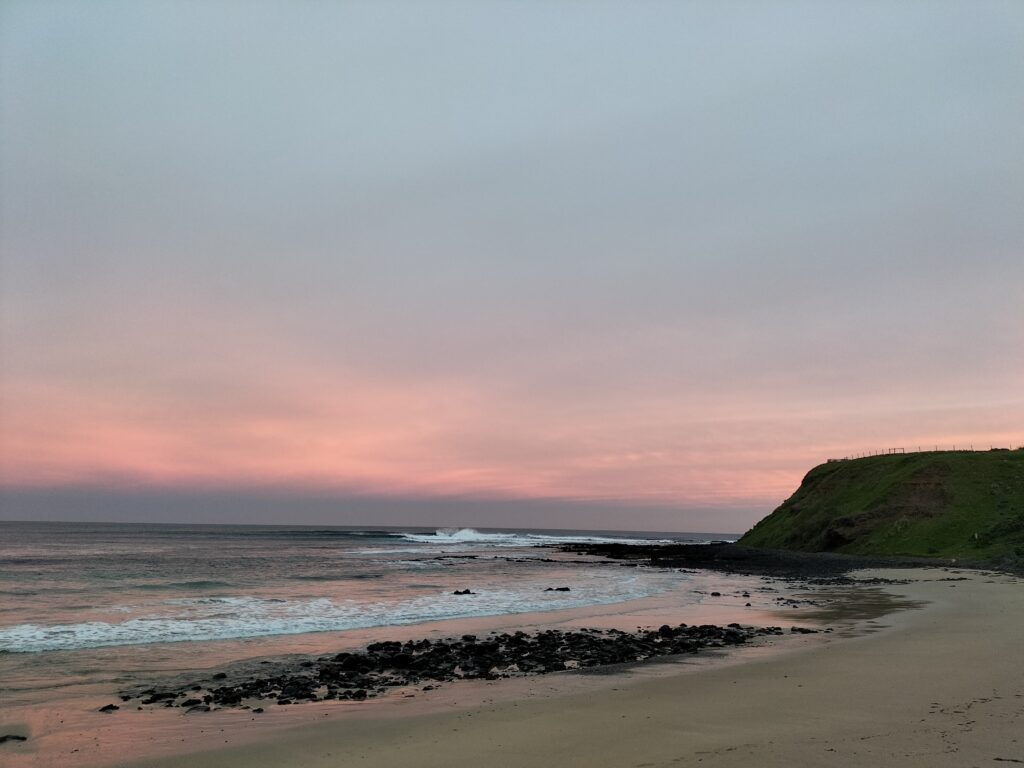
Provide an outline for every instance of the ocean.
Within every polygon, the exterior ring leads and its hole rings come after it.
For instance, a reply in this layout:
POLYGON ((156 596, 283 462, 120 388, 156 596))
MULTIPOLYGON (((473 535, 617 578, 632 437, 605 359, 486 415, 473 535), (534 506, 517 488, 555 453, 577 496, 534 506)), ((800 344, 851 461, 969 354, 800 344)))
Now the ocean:
POLYGON ((366 529, 331 527, 150 525, 0 522, 0 695, 9 703, 36 703, 56 690, 122 685, 158 671, 197 669, 239 658, 317 650, 332 642, 368 641, 391 637, 398 627, 426 632, 433 623, 574 609, 632 601, 676 590, 687 575, 658 569, 610 567, 546 546, 572 542, 698 542, 734 538, 729 535, 517 530, 431 529, 366 529))

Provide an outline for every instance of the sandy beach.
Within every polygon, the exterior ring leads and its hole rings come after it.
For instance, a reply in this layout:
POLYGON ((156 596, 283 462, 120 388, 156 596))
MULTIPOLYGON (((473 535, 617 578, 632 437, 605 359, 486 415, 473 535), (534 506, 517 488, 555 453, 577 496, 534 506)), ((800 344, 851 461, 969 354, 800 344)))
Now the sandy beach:
POLYGON ((545 766, 844 766, 969 766, 1024 761, 1024 643, 1024 591, 1018 578, 998 574, 923 569, 856 573, 858 578, 908 579, 910 583, 829 589, 849 594, 818 616, 839 631, 797 640, 778 653, 731 653, 722 660, 607 675, 564 674, 491 683, 487 689, 456 683, 428 706, 409 698, 401 705, 317 711, 313 724, 249 731, 246 740, 224 731, 226 746, 212 750, 210 739, 197 739, 203 750, 189 754, 187 744, 173 757, 139 761, 129 754, 112 765, 163 768, 174 766, 385 766, 406 767, 491 765, 530 768, 545 766), (877 619, 867 619, 888 601, 898 609, 877 619))
MULTIPOLYGON (((799 652, 683 675, 627 683, 596 696, 589 692, 542 700, 504 702, 457 712, 397 719, 361 720, 351 728, 340 722, 298 729, 271 742, 188 757, 190 766, 409 766, 620 766, 735 766, 850 765, 965 766, 1024 760, 1024 591, 1014 578, 968 575, 968 581, 939 581, 950 576, 938 570, 876 574, 892 578, 914 578, 914 584, 885 587, 887 592, 929 604, 890 616, 874 633, 806 647, 799 652)), ((149 763, 153 767, 183 765, 181 757, 149 763)))

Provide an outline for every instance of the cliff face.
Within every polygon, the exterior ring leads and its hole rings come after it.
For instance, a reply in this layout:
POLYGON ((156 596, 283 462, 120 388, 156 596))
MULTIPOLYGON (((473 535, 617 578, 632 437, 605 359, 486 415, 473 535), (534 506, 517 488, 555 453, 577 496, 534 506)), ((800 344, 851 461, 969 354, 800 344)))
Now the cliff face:
POLYGON ((798 490, 778 508, 743 536, 740 543, 755 547, 813 552, 828 551, 868 555, 910 555, 1000 561, 1024 561, 1024 450, 980 452, 932 452, 882 456, 832 462, 817 466, 808 473, 798 490))

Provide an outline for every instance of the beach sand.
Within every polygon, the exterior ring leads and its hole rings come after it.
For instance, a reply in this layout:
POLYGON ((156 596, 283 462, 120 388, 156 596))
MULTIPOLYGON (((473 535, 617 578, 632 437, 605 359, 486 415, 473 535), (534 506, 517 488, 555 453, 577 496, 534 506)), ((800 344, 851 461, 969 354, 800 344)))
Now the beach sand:
MULTIPOLYGON (((912 584, 883 587, 885 592, 926 604, 920 609, 897 612, 874 624, 877 631, 805 646, 796 652, 746 660, 744 664, 714 666, 696 673, 627 680, 614 688, 477 706, 461 711, 320 724, 280 734, 273 741, 189 757, 188 766, 366 766, 477 768, 481 766, 739 766, 847 765, 970 766, 1024 759, 1024 586, 1014 578, 966 573, 967 581, 943 581, 950 573, 930 570, 860 575, 915 579, 912 584)), ((148 765, 185 765, 184 761, 169 758, 148 765)))
MULTIPOLYGON (((1009 576, 931 570, 860 572, 857 576, 913 580, 907 584, 829 589, 850 594, 820 617, 842 631, 796 638, 778 653, 730 653, 720 661, 655 666, 656 671, 594 675, 562 674, 479 685, 463 683, 447 686, 443 696, 403 700, 403 705, 309 711, 317 722, 283 728, 249 728, 241 741, 227 729, 224 748, 213 749, 201 738, 202 751, 183 743, 179 755, 135 762, 128 743, 118 765, 152 768, 177 766, 229 768, 363 766, 459 768, 569 766, 590 768, 632 766, 958 766, 1013 764, 1024 759, 1024 582, 1009 576), (890 599, 918 604, 873 620, 865 618, 890 599)), ((810 613, 794 614, 794 623, 806 623, 810 613)))

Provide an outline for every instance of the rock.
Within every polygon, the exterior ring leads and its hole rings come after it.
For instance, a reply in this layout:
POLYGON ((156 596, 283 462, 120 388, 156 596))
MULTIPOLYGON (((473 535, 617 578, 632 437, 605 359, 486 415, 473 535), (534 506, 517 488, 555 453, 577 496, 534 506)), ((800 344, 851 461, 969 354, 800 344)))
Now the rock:
POLYGON ((543 591, 548 592, 554 591, 561 592, 568 592, 572 590, 568 587, 548 587, 543 591))
POLYGON ((451 594, 456 595, 472 595, 477 594, 468 589, 463 590, 456 590, 451 594))
POLYGON ((264 713, 265 709, 261 707, 258 707, 251 710, 251 711, 256 714, 264 713))
POLYGON ((235 684, 211 688, 200 697, 191 682, 182 684, 174 691, 147 689, 144 703, 161 702, 173 707, 177 699, 187 711, 207 711, 220 707, 249 708, 244 702, 255 699, 287 705, 297 702, 327 700, 362 701, 392 688, 416 686, 429 692, 435 684, 460 679, 494 679, 635 662, 651 658, 696 652, 705 647, 723 647, 742 644, 755 635, 782 635, 781 628, 745 628, 735 623, 725 627, 713 625, 690 626, 683 624, 628 632, 617 629, 546 630, 537 632, 492 633, 484 638, 469 634, 449 640, 386 641, 369 644, 363 651, 274 663, 235 684))
POLYGON ((232 705, 239 704, 243 698, 240 692, 230 689, 219 691, 217 696, 213 697, 216 703, 227 705, 232 705))
POLYGON ((221 680, 226 678, 227 677, 226 673, 222 672, 221 672, 214 674, 212 677, 213 680, 221 680))
POLYGON ((4 735, 0 735, 0 745, 8 741, 12 741, 23 742, 27 740, 27 737, 21 735, 13 734, 8 734, 4 735))
POLYGON ((412 665, 414 658, 412 654, 406 653, 399 653, 392 656, 387 659, 387 665, 393 669, 407 669, 412 665))
POLYGON ((150 704, 170 700, 177 698, 177 693, 165 691, 163 692, 154 692, 150 694, 148 698, 142 700, 142 704, 150 704))
POLYGON ((337 667, 343 671, 364 671, 370 668, 366 658, 353 654, 345 654, 346 658, 342 659, 337 667))
POLYGON ((113 704, 109 704, 102 707, 98 710, 99 712, 108 713, 119 710, 121 708, 117 705, 113 704))
POLYGON ((712 597, 720 597, 721 595, 721 593, 716 591, 711 592, 711 594, 712 597))
POLYGON ((373 643, 367 646, 366 650, 371 653, 392 654, 400 652, 402 647, 402 644, 396 641, 385 641, 381 642, 373 643))

